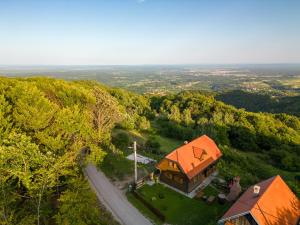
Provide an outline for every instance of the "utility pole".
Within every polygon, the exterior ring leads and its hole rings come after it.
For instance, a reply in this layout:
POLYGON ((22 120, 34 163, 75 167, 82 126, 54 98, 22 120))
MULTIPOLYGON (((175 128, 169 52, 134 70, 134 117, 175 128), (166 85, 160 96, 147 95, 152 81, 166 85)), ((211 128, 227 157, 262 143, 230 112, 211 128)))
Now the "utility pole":
POLYGON ((137 151, 136 153, 137 149, 137 145, 136 147, 137 144, 135 140, 133 144, 134 154, 134 171, 135 169, 134 173, 135 172, 134 177, 135 185, 137 182, 137 151))

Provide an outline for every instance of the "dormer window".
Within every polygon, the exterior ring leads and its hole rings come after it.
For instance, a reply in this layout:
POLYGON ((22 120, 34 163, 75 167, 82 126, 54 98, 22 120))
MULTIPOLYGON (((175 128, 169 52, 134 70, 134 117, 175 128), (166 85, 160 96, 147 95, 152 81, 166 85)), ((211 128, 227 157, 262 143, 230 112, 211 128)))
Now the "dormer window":
POLYGON ((200 159, 198 160, 203 160, 205 155, 207 154, 206 150, 204 149, 193 146, 194 157, 200 159))

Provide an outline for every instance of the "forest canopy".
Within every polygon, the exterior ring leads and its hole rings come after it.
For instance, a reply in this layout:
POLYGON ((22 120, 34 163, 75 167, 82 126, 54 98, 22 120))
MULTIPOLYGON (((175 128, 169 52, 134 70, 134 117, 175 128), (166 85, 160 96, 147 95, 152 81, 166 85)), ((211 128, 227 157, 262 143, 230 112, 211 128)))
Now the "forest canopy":
POLYGON ((258 113, 248 112, 243 109, 237 109, 222 102, 218 101, 211 95, 206 95, 197 91, 186 91, 178 94, 173 94, 161 97, 153 96, 151 99, 151 105, 153 109, 158 115, 157 122, 160 126, 160 133, 168 137, 184 140, 190 140, 203 134, 206 134, 214 139, 222 149, 225 154, 222 160, 220 171, 230 176, 237 175, 243 175, 242 181, 249 185, 261 179, 276 175, 276 173, 289 174, 295 174, 289 177, 289 183, 295 192, 299 193, 299 187, 295 184, 294 179, 300 171, 300 121, 298 117, 285 114, 258 113))
POLYGON ((107 90, 99 85, 89 85, 73 82, 44 78, 16 79, 0 78, 0 183, 1 187, 0 210, 0 224, 18 224, 22 225, 43 224, 52 224, 54 220, 58 224, 99 224, 99 210, 93 209, 93 205, 97 204, 94 194, 89 190, 85 197, 72 206, 72 210, 68 210, 71 196, 76 194, 80 189, 86 189, 87 184, 82 175, 79 162, 83 160, 81 156, 81 149, 90 148, 90 155, 85 158, 86 162, 97 163, 102 160, 105 154, 104 148, 109 145, 108 139, 111 128, 122 119, 121 110, 117 101, 107 90), (81 212, 85 214, 82 218, 77 212, 81 212), (80 220, 73 221, 74 216, 80 220))
POLYGON ((121 89, 108 87, 93 81, 67 81, 49 78, 8 78, 2 77, 0 83, 0 224, 5 225, 59 224, 74 225, 110 224, 102 218, 96 197, 87 185, 80 166, 90 162, 99 165, 105 158, 107 165, 111 165, 109 160, 123 160, 121 148, 127 148, 130 139, 122 133, 114 137, 111 135, 114 128, 126 130, 137 130, 148 134, 149 139, 145 143, 146 149, 153 154, 162 154, 157 150, 161 147, 153 134, 159 135, 183 141, 205 134, 213 138, 222 150, 223 156, 219 165, 219 170, 226 179, 240 174, 242 184, 246 186, 265 178, 278 174, 282 175, 293 190, 299 195, 299 186, 293 182, 294 178, 300 175, 300 121, 298 117, 281 113, 277 114, 248 112, 243 109, 238 109, 215 99, 214 95, 195 91, 185 91, 177 94, 144 96, 121 89), (89 149, 90 155, 82 157, 82 149, 89 149))

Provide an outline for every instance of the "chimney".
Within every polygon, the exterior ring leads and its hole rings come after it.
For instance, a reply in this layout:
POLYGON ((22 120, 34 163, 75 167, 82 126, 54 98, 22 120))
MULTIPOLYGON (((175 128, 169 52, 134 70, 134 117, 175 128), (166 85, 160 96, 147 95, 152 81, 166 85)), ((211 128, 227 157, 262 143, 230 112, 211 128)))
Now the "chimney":
POLYGON ((188 141, 184 141, 185 146, 187 143, 188 145, 188 141))
POLYGON ((241 177, 238 176, 234 177, 234 181, 235 183, 239 183, 240 182, 240 178, 241 177))
POLYGON ((255 196, 258 196, 260 192, 260 186, 256 185, 253 187, 253 192, 255 196))

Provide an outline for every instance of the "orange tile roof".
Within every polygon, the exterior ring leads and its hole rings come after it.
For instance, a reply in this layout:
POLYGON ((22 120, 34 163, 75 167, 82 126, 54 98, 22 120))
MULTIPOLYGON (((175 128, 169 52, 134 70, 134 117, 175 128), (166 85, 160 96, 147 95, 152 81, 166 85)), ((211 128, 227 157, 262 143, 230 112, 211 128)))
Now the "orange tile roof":
POLYGON ((205 135, 202 136, 176 149, 170 153, 164 158, 177 162, 185 174, 191 179, 201 171, 220 158, 222 154, 220 150, 212 139, 205 135))
POLYGON ((252 215, 259 225, 296 225, 300 215, 300 202, 294 194, 280 176, 275 176, 259 183, 256 185, 260 186, 260 192, 258 196, 253 193, 253 186, 250 187, 233 205, 225 214, 220 221, 225 221, 231 218, 234 218, 239 215, 243 215, 249 213, 252 215))

